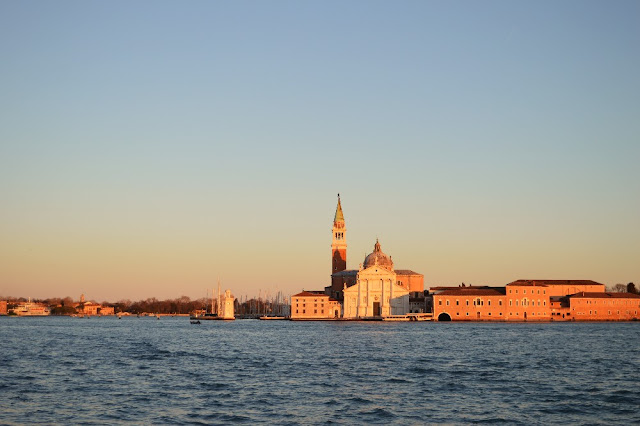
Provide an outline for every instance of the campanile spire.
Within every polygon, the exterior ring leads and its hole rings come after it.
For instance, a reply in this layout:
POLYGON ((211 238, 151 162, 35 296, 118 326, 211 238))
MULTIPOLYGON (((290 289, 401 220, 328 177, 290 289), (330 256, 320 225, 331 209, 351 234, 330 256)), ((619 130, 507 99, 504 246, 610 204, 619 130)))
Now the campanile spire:
POLYGON ((345 222, 340 200, 340 196, 338 193, 338 200, 333 224, 332 235, 332 274, 346 269, 346 251, 347 247, 345 222))

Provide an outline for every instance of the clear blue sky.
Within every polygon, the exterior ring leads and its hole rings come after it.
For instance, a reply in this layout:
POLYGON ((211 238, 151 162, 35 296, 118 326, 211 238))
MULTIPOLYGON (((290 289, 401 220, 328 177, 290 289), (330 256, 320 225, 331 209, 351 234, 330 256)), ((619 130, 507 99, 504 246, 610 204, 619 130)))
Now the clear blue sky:
POLYGON ((100 300, 151 297, 203 296, 218 278, 237 295, 256 294, 259 288, 291 292, 321 288, 329 283, 331 228, 337 193, 341 192, 348 231, 348 267, 356 268, 379 236, 383 251, 393 256, 396 267, 425 273, 425 286, 461 283, 501 285, 518 278, 593 279, 609 285, 640 280, 640 1, 348 1, 188 1, 2 1, 0 9, 0 296, 86 296, 100 300))

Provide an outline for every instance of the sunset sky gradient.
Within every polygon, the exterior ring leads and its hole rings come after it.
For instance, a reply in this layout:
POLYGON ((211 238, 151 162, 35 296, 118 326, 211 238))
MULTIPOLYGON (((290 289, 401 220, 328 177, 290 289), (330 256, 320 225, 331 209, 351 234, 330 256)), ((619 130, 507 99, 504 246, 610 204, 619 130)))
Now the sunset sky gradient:
POLYGON ((357 268, 378 238, 398 269, 412 269, 425 275, 425 286, 471 284, 503 285, 516 279, 591 279, 609 285, 640 281, 640 7, 639 1, 308 1, 35 1, 0 1, 0 296, 67 297, 107 300, 204 296, 218 279, 237 296, 319 289, 329 284, 332 220, 339 191, 346 219, 349 268, 357 268))

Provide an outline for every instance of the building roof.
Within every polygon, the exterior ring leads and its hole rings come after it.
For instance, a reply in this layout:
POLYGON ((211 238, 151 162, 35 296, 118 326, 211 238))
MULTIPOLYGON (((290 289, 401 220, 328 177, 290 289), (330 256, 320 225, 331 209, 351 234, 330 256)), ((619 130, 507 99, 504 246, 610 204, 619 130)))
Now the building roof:
POLYGON ((462 287, 456 287, 440 292, 434 296, 440 296, 442 295, 447 296, 501 296, 505 295, 504 288, 484 288, 462 287))
POLYGON ((504 291, 504 287, 498 286, 499 287, 491 286, 477 286, 469 285, 467 286, 444 286, 430 287, 431 292, 432 291, 454 290, 461 289, 495 289, 504 291))
POLYGON ((303 291, 299 293, 292 296, 293 297, 312 297, 325 296, 329 297, 323 292, 325 291, 303 291))
POLYGON ((522 279, 514 281, 506 285, 523 286, 540 286, 563 285, 569 285, 573 286, 582 285, 604 285, 591 280, 548 280, 544 279, 540 280, 527 280, 522 279))
POLYGON ((368 255, 366 257, 363 263, 363 267, 367 268, 371 266, 380 266, 393 271, 393 263, 390 257, 383 252, 382 252, 380 244, 377 239, 374 247, 374 251, 368 255))
POLYGON ((341 206, 340 197, 338 193, 338 202, 334 218, 334 222, 344 222, 344 217, 343 212, 341 206))
POLYGON ((591 298, 608 299, 606 298, 613 299, 640 299, 640 295, 631 293, 600 292, 580 292, 567 297, 574 298, 591 298))
POLYGON ((399 270, 397 269, 393 271, 398 275, 416 275, 423 276, 423 274, 418 273, 411 270, 399 270))
POLYGON ((336 272, 331 275, 334 276, 347 276, 358 275, 356 274, 360 271, 356 270, 344 270, 342 271, 336 272))

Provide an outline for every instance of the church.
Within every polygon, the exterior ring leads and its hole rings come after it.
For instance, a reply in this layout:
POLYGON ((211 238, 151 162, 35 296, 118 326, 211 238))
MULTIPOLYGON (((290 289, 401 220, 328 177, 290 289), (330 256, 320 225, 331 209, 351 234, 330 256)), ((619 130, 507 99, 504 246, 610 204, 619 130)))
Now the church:
POLYGON ((373 252, 366 256, 363 262, 358 269, 347 270, 347 246, 345 221, 339 195, 333 223, 331 252, 332 262, 331 285, 325 288, 325 293, 331 298, 341 302, 343 307, 343 318, 383 317, 391 315, 404 315, 414 310, 411 302, 411 298, 422 298, 424 289, 424 276, 411 270, 403 269, 395 269, 392 258, 383 252, 379 240, 375 242, 373 252))

